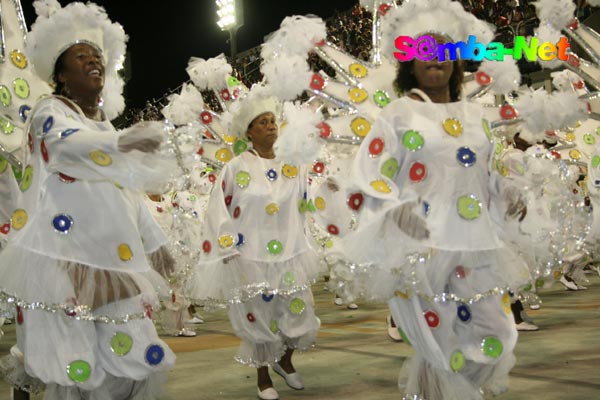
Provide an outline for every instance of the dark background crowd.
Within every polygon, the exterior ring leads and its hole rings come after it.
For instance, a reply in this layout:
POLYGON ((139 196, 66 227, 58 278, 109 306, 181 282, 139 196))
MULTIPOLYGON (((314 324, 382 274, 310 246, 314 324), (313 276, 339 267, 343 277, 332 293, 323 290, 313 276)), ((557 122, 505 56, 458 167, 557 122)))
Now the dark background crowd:
MULTIPOLYGON (((516 36, 531 36, 539 23, 533 1, 523 0, 496 1, 492 0, 462 0, 463 6, 479 18, 496 26, 497 35, 494 41, 502 42, 510 48, 516 36)), ((372 14, 357 5, 348 10, 340 11, 326 21, 328 42, 361 60, 368 61, 372 50, 372 14)), ((248 87, 262 80, 263 76, 260 71, 260 45, 239 53, 235 60, 228 59, 233 68, 233 74, 248 87)), ((143 109, 128 109, 124 115, 117 123, 121 127, 127 126, 140 120, 156 120, 163 119, 160 111, 168 102, 168 96, 179 91, 180 86, 166 93, 161 98, 149 100, 143 109)), ((335 76, 335 71, 324 62, 314 53, 310 53, 307 59, 313 71, 323 71, 331 76, 335 76)), ((527 83, 527 75, 540 70, 539 64, 522 59, 518 64, 527 83)), ((586 5, 585 1, 578 0, 576 15, 582 22, 593 13, 594 9, 586 5)), ((204 90, 203 95, 205 103, 214 110, 220 111, 220 107, 214 93, 204 90)), ((478 66, 472 63, 465 68, 474 71, 478 66)))

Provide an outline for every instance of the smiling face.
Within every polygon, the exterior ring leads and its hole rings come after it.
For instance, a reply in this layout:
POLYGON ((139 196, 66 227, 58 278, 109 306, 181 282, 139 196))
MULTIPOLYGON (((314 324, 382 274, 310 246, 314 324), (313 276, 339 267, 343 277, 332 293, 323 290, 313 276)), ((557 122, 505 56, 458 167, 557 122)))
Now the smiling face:
POLYGON ((56 78, 60 84, 64 85, 73 96, 81 97, 94 96, 99 95, 104 86, 105 69, 101 53, 94 47, 85 43, 79 43, 72 46, 63 53, 60 57, 56 67, 57 71, 56 78))
POLYGON ((255 148, 268 149, 272 149, 278 135, 278 128, 275 116, 272 112, 267 112, 262 114, 261 114, 251 122, 246 133, 248 137, 252 142, 255 148))

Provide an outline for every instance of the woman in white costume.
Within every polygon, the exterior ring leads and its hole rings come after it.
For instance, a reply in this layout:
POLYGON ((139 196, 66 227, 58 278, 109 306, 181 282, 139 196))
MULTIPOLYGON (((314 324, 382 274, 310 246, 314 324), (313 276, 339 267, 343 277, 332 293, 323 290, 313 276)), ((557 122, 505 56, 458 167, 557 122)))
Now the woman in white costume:
POLYGON ((269 365, 294 389, 299 390, 304 388, 302 378, 294 368, 291 358, 295 349, 306 349, 313 345, 320 323, 314 313, 310 284, 319 272, 320 266, 317 256, 310 248, 304 228, 304 214, 306 210, 307 172, 304 167, 285 164, 275 159, 273 145, 278 135, 277 115, 279 106, 274 98, 255 95, 257 88, 253 88, 249 96, 241 99, 230 109, 231 125, 229 132, 240 137, 245 135, 252 144, 252 149, 234 158, 223 168, 212 192, 209 202, 202 243, 203 254, 195 279, 194 298, 203 298, 229 304, 229 318, 235 333, 243 340, 235 360, 258 369, 258 396, 262 399, 277 399, 279 395, 273 386, 268 369, 269 365))
MULTIPOLYGON (((120 25, 111 23, 103 9, 93 4, 72 3, 62 9, 56 1, 35 2, 39 16, 28 38, 26 51, 40 78, 56 85, 55 94, 39 101, 32 111, 28 123, 23 178, 20 184, 22 195, 11 217, 11 238, 0 256, 0 290, 13 298, 17 306, 17 338, 26 374, 45 383, 45 399, 154 399, 158 396, 167 371, 173 367, 175 357, 166 344, 159 339, 149 314, 156 301, 156 289, 167 289, 162 278, 172 269, 171 259, 161 246, 167 241, 145 206, 142 193, 175 167, 156 153, 162 141, 162 127, 154 125, 136 126, 124 132, 116 132, 106 114, 115 110, 115 96, 120 97, 115 66, 124 53, 126 37, 120 25), (105 105, 100 107, 101 94, 105 105)), ((17 386, 28 379, 11 372, 17 386)))
MULTIPOLYGON (((364 195, 358 229, 346 238, 345 256, 355 262, 371 264, 372 272, 367 291, 378 292, 374 297, 388 296, 392 316, 406 342, 412 345, 416 353, 404 366, 399 385, 406 399, 449 400, 482 399, 484 392, 498 393, 506 388, 508 373, 514 363, 513 349, 517 339, 507 288, 516 286, 529 277, 525 266, 499 239, 488 208, 497 191, 489 167, 493 147, 482 125, 484 111, 482 106, 461 99, 462 66, 460 61, 438 63, 436 59, 429 61, 414 60, 400 63, 396 83, 405 96, 389 104, 383 111, 359 149, 353 170, 353 181, 364 195), (418 242, 401 233, 407 232, 418 242)), ((385 17, 392 25, 386 51, 393 52, 394 37, 402 34, 416 38, 426 34, 433 36, 438 44, 466 39, 471 33, 484 42, 492 36, 487 27, 465 12, 459 3, 439 0, 423 3, 411 3, 391 11, 385 17)))

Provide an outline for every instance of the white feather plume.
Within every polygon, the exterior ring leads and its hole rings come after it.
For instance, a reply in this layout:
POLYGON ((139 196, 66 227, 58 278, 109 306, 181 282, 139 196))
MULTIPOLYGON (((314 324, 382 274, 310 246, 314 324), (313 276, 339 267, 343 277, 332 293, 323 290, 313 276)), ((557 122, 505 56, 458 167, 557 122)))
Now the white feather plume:
POLYGON ((559 90, 565 92, 574 92, 580 96, 586 94, 587 90, 583 84, 580 88, 575 86, 577 84, 583 83, 583 79, 573 71, 566 69, 561 70, 563 71, 556 71, 551 73, 550 75, 552 78, 552 85, 559 90))
POLYGON ((312 73, 306 60, 306 56, 294 55, 277 57, 263 63, 261 67, 261 72, 263 73, 272 89, 273 94, 283 100, 293 100, 305 90, 309 83, 312 76, 312 73))
POLYGON ((313 162, 317 159, 324 143, 320 136, 320 130, 317 126, 322 120, 320 113, 316 113, 308 108, 304 108, 291 102, 285 102, 283 108, 284 116, 286 123, 282 124, 282 128, 279 136, 274 145, 276 158, 284 162, 297 166, 313 162))
POLYGON ((40 17, 48 17, 54 13, 61 7, 60 3, 56 0, 36 0, 33 4, 36 14, 40 17))
POLYGON ((546 130, 551 130, 564 129, 568 127, 574 127, 577 121, 587 119, 587 104, 579 99, 575 93, 571 92, 555 92, 550 95, 542 89, 536 91, 532 91, 522 94, 515 105, 528 130, 534 135, 543 135, 546 130))
POLYGON ((557 30, 561 30, 567 26, 573 19, 576 6, 574 2, 570 0, 539 0, 533 3, 536 8, 537 15, 541 22, 540 25, 541 25, 547 22, 557 30))
POLYGON ((282 22, 280 28, 269 37, 262 46, 261 53, 263 60, 268 60, 273 57, 284 55, 298 55, 305 56, 313 48, 315 44, 326 38, 326 26, 324 21, 320 18, 312 16, 307 17, 303 16, 288 16, 282 22))
POLYGON ((518 89, 521 79, 521 75, 516 62, 513 58, 505 58, 504 61, 496 61, 484 60, 478 70, 484 72, 492 78, 491 89, 498 94, 507 93, 518 89))
POLYGON ((190 58, 186 71, 196 86, 201 90, 209 89, 209 90, 221 88, 225 86, 227 76, 232 73, 232 67, 228 63, 224 55, 220 54, 219 56, 206 60, 194 57, 190 58))
MULTIPOLYGON (((549 42, 552 43, 557 43, 560 39, 562 35, 560 31, 555 28, 550 22, 546 21, 542 21, 539 27, 534 30, 534 35, 539 41, 539 43, 549 42)), ((562 61, 557 57, 552 60, 546 60, 538 59, 538 63, 544 68, 553 69, 557 68, 563 65, 563 61, 562 61)))
POLYGON ((197 120, 204 107, 204 104, 201 93, 193 85, 184 83, 180 92, 180 94, 172 94, 169 98, 169 104, 163 108, 162 112, 164 116, 176 125, 183 125, 193 122, 197 120))
POLYGON ((125 100, 123 96, 124 82, 118 75, 118 71, 106 76, 103 90, 101 95, 103 100, 102 109, 109 120, 115 119, 118 116, 125 110, 125 100))

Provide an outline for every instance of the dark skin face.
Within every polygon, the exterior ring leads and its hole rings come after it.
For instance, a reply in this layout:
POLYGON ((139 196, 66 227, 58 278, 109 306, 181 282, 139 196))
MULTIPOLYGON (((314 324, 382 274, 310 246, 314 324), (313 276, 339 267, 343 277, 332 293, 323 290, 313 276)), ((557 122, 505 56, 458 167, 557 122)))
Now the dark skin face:
POLYGON ((253 147, 262 158, 274 158, 273 146, 278 136, 278 128, 275 116, 272 112, 267 112, 260 115, 251 122, 246 134, 253 144, 253 147))
POLYGON ((105 69, 102 57, 99 51, 91 45, 83 43, 79 43, 72 46, 63 54, 63 68, 58 74, 58 80, 68 88, 69 96, 78 103, 83 106, 90 106, 97 105, 99 96, 104 86, 105 69))
MULTIPOLYGON (((449 83, 454 69, 454 65, 452 61, 439 62, 435 59, 430 61, 423 61, 415 59, 413 65, 413 74, 418 83, 418 87, 430 97, 433 102, 440 103, 445 103, 450 102, 450 88, 449 83)), ((442 36, 438 35, 432 35, 438 43, 444 43, 448 40, 442 36)), ((420 99, 418 96, 414 98, 420 99)))

